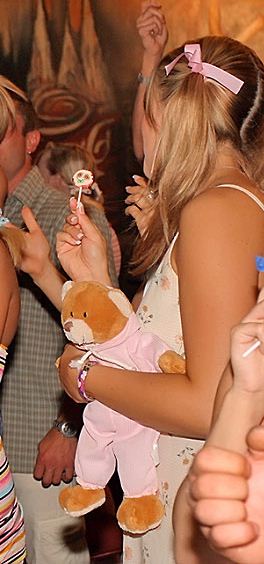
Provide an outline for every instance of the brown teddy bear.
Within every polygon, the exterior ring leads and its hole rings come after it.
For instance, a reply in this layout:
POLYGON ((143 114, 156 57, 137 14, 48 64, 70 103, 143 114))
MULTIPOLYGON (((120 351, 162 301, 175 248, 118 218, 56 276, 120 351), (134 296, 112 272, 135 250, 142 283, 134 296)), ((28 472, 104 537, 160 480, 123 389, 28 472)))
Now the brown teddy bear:
MULTIPOLYGON (((84 424, 78 442, 75 461, 75 468, 78 484, 64 489, 60 495, 60 504, 66 512, 73 516, 80 516, 103 504, 105 500, 105 487, 117 466, 124 497, 116 516, 120 526, 126 532, 141 534, 160 525, 164 512, 164 507, 158 496, 158 483, 156 469, 158 462, 158 451, 157 446, 159 434, 156 430, 144 426, 114 411, 97 400, 89 402, 85 408, 83 418, 84 424)), ((65 282, 63 290, 62 323, 67 338, 85 352, 79 366, 83 364, 84 358, 96 363, 121 369, 155 372, 163 371, 181 373, 185 372, 185 360, 173 351, 168 351, 168 346, 156 336, 151 333, 143 331, 128 299, 120 290, 92 282, 65 282)))

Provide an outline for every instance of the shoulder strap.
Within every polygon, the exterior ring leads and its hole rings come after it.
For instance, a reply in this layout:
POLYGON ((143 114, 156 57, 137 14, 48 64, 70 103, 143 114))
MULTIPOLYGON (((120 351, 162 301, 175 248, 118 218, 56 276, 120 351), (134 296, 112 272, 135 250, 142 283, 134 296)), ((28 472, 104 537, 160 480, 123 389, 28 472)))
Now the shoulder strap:
POLYGON ((229 187, 237 190, 242 192, 247 195, 264 211, 264 203, 252 193, 248 190, 238 185, 232 184, 221 184, 217 186, 220 187, 229 187))

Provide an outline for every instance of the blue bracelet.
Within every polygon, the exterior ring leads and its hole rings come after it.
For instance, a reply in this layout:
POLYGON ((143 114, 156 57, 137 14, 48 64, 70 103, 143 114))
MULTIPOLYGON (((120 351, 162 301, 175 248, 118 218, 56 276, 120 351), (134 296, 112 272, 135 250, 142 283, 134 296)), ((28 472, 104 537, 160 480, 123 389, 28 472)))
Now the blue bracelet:
POLYGON ((85 381, 89 371, 90 367, 95 365, 98 363, 95 361, 86 360, 85 364, 79 373, 77 378, 78 390, 81 397, 87 402, 93 401, 95 399, 91 396, 86 395, 85 387, 85 381))

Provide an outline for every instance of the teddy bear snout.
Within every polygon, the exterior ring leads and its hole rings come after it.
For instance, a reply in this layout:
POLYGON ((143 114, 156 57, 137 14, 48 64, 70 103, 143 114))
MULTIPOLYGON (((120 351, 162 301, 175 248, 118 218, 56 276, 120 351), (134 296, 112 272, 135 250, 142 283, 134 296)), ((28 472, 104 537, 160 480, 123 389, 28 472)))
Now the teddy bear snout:
POLYGON ((72 321, 67 321, 64 325, 64 329, 66 332, 70 332, 71 328, 72 330, 73 325, 72 321))

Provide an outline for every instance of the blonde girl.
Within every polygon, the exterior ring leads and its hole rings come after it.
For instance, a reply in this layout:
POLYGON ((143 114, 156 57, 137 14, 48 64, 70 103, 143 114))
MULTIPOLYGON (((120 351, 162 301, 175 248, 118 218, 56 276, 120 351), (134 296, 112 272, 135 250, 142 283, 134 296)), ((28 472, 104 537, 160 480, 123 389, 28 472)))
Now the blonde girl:
MULTIPOLYGON (((142 197, 150 203, 154 212, 147 230, 138 243, 134 258, 134 271, 147 277, 143 296, 137 296, 137 313, 144 329, 155 333, 186 358, 186 374, 153 374, 128 371, 126 375, 115 369, 95 365, 90 368, 84 384, 87 393, 119 412, 142 423, 156 428, 162 433, 159 444, 159 463, 160 493, 166 507, 166 516, 160 527, 139 538, 125 538, 123 560, 131 563, 172 564, 174 560, 171 514, 175 494, 188 470, 195 454, 202 445, 209 429, 217 386, 230 357, 230 330, 255 303, 258 289, 258 277, 255 266, 255 257, 264 253, 264 199, 261 186, 263 180, 264 118, 264 68, 259 58, 249 48, 229 38, 210 36, 181 46, 164 58, 154 72, 147 90, 145 115, 142 128, 144 151, 144 171, 149 180, 150 193, 142 197)), ((83 212, 73 201, 70 221, 58 238, 58 255, 65 270, 73 280, 93 279, 109 284, 105 247, 100 236, 83 212), (80 243, 79 232, 81 228, 83 236, 80 243)), ((78 402, 84 401, 77 388, 78 372, 68 366, 71 360, 80 356, 80 351, 68 344, 62 357, 60 374, 62 383, 69 395, 78 402)), ((142 510, 136 499, 134 512, 142 510)), ((227 375, 231 379, 230 367, 227 375)))

